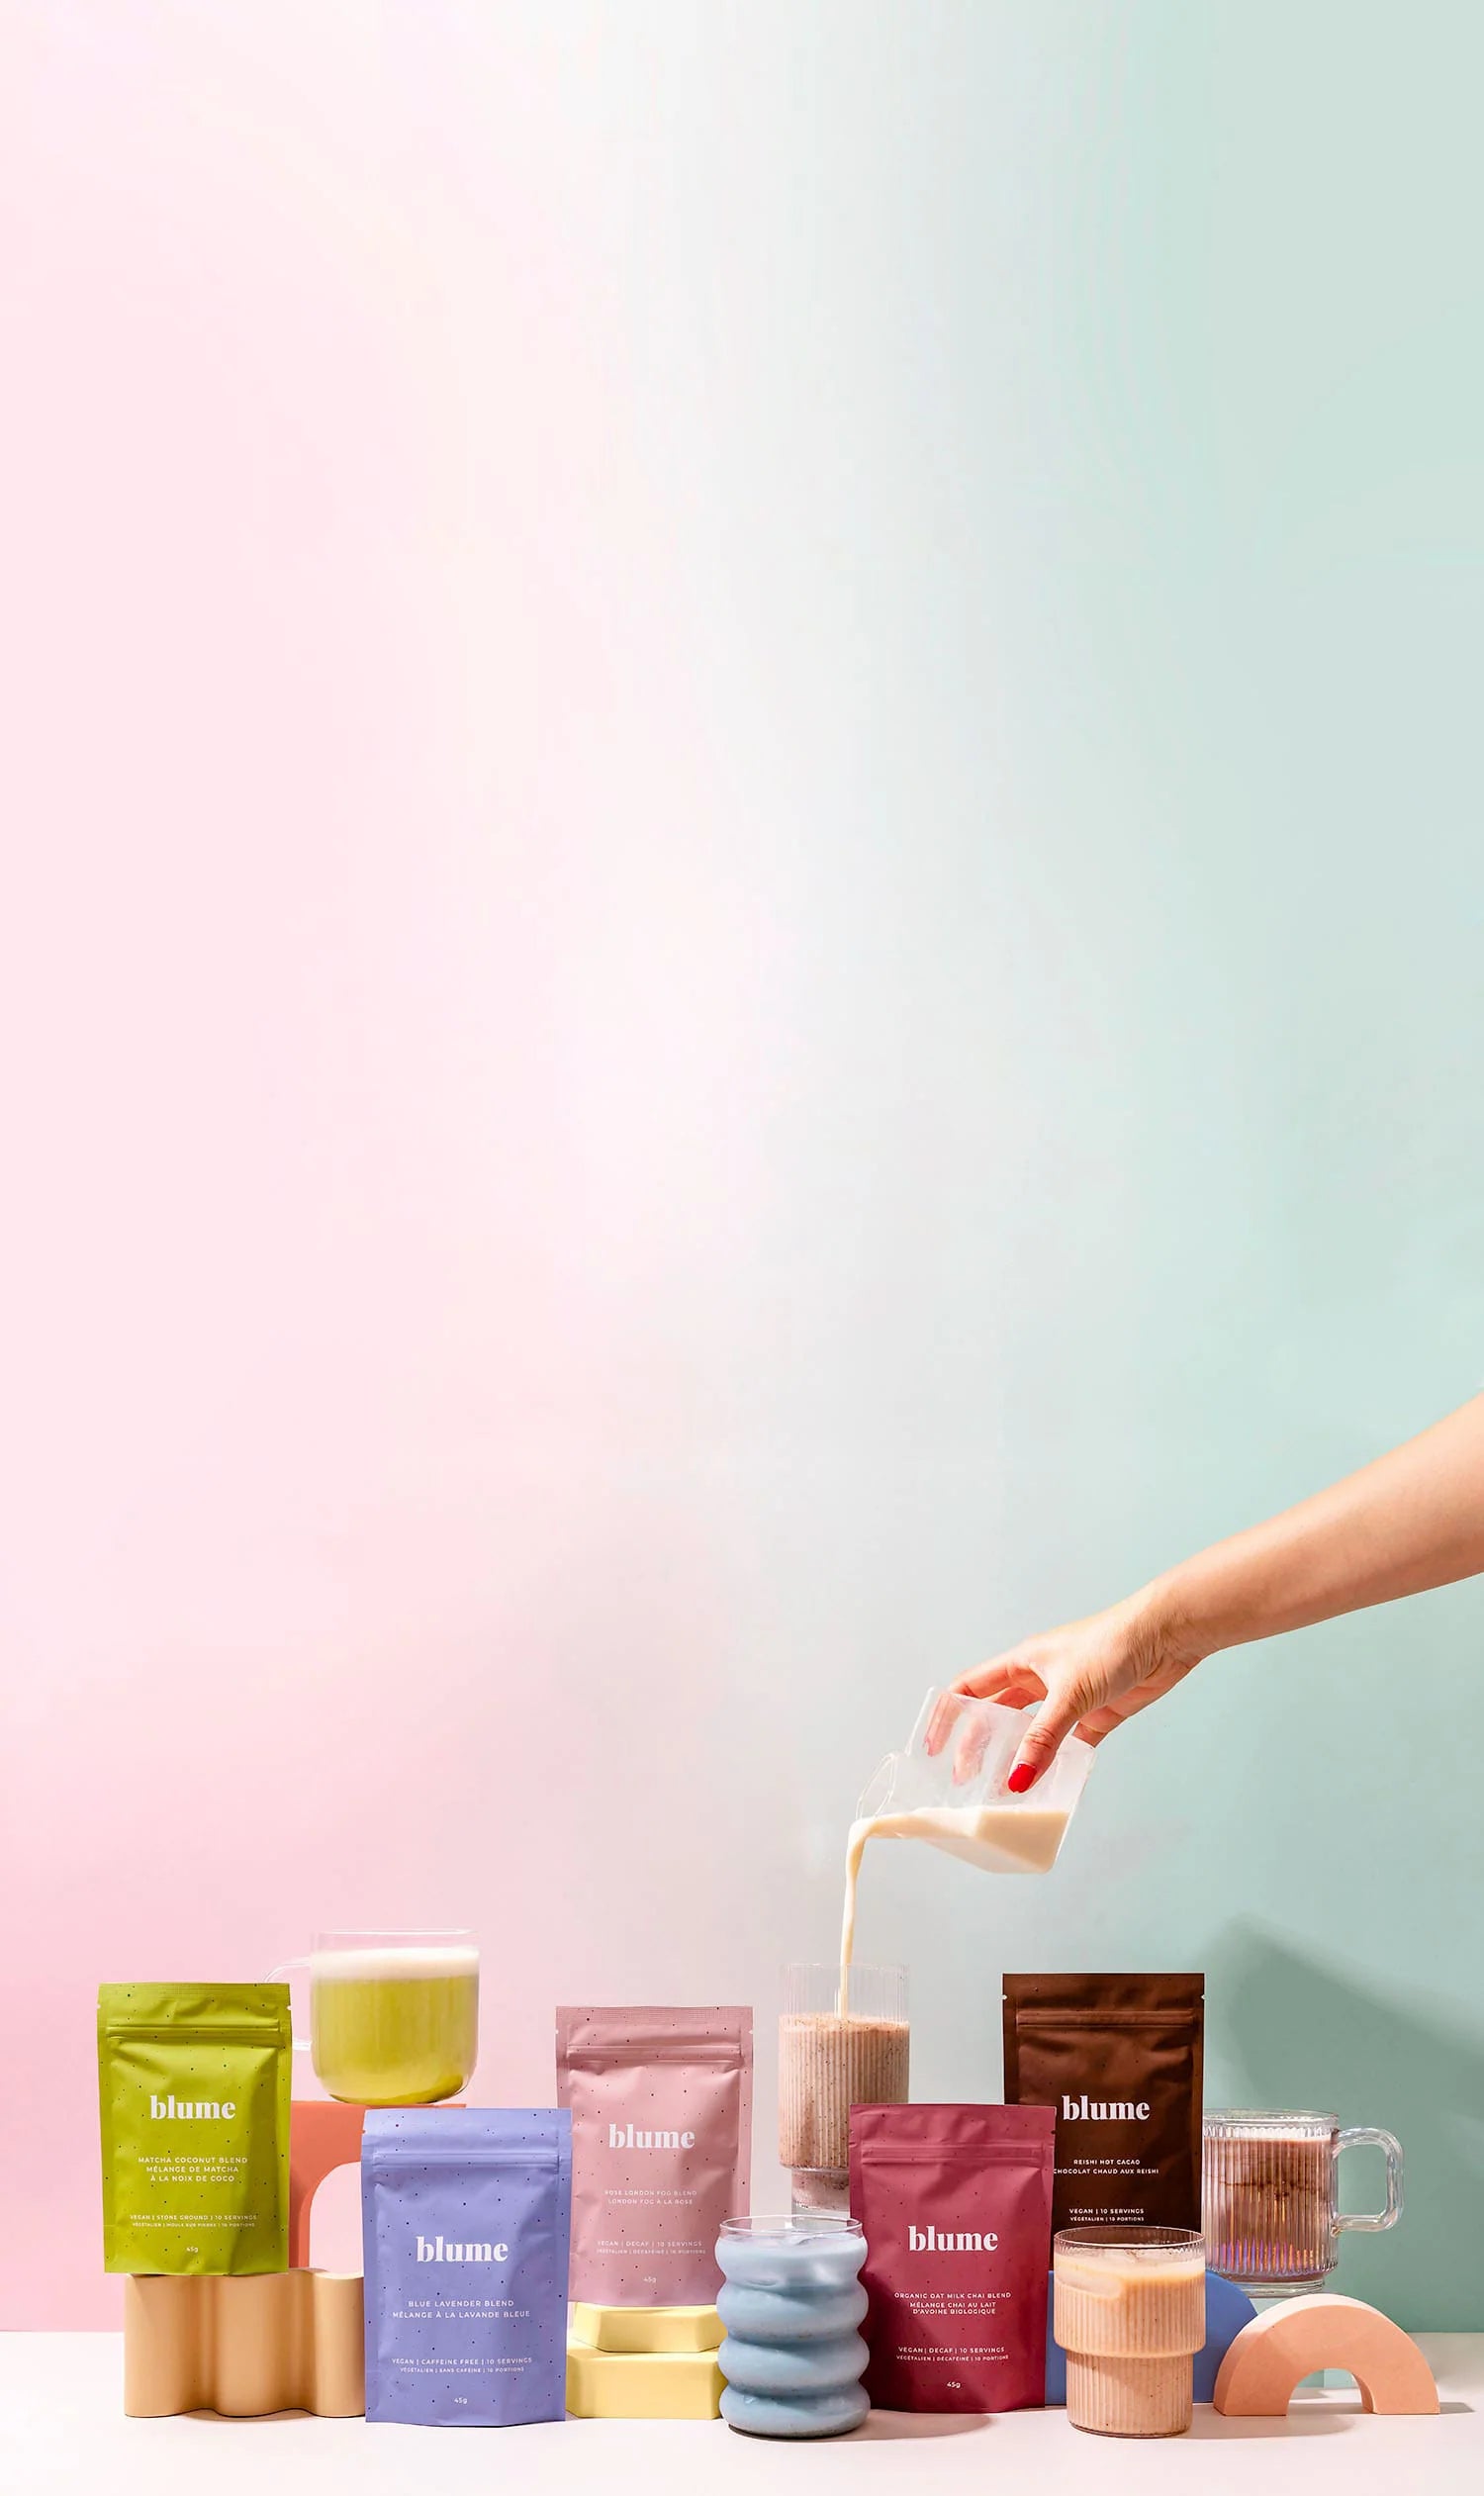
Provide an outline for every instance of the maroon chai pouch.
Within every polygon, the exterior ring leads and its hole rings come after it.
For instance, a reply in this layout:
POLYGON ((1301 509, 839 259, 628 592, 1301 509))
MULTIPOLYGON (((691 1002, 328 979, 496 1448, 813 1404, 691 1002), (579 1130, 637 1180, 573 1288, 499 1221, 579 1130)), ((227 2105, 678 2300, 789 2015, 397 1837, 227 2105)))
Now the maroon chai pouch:
POLYGON ((868 2250, 862 2277, 871 2301, 865 2333, 871 2353, 865 2382, 874 2406, 889 2410, 993 2412, 1044 2404, 1055 2122, 1052 2108, 966 2104, 856 2105, 850 2112, 851 2210, 863 2226, 868 2250))
POLYGON ((722 2220, 747 2213, 751 2181, 752 2014, 749 2007, 564 2007, 557 2010, 557 2097, 573 2116, 573 2192, 570 2293, 572 2300, 625 2306, 713 2304, 722 2280, 714 2251, 722 2220))

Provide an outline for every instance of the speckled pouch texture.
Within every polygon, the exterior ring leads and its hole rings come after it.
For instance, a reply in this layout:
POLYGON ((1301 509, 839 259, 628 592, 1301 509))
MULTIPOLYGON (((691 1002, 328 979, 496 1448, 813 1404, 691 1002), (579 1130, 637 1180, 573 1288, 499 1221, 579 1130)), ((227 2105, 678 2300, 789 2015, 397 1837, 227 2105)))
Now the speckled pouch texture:
POLYGON ((722 2280, 714 2251, 721 2221, 747 2212, 749 2206, 753 2037, 751 2008, 731 2006, 564 2007, 557 2010, 557 2094, 573 2115, 574 2196, 571 2294, 575 2300, 625 2306, 713 2304, 722 2280))
POLYGON ((104 1984, 98 1991, 98 2038, 105 2267, 112 2272, 252 2276, 287 2268, 291 2070, 290 1996, 286 1983, 245 1985, 104 1984))
POLYGON ((572 2187, 571 2118, 565 2109, 418 2108, 369 2110, 361 2147, 367 2419, 428 2425, 510 2425, 562 2419, 565 2414, 567 2292, 572 2187))

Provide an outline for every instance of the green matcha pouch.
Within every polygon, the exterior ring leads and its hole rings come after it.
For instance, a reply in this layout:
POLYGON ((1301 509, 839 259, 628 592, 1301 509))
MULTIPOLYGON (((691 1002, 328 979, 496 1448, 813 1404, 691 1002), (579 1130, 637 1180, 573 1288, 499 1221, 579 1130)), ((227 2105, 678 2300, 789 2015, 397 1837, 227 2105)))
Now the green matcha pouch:
POLYGON ((128 2272, 241 2275, 283 2271, 287 2266, 291 2055, 290 1992, 286 1983, 248 1985, 104 1985, 98 1994, 98 2036, 106 2270, 128 2272))

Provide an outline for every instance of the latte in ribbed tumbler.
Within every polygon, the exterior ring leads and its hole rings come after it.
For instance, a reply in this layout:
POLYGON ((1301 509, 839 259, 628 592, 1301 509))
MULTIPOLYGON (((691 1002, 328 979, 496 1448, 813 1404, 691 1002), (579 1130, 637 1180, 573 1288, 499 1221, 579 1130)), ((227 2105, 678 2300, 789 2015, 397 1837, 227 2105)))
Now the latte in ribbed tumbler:
POLYGON ((1206 2337, 1204 2245, 1198 2232, 1155 2227, 1110 2225, 1064 2229, 1054 2236, 1054 2337, 1067 2356, 1067 2411, 1072 2426, 1094 2433, 1131 2437, 1168 2437, 1188 2431, 1192 2413, 1192 2360, 1206 2337))

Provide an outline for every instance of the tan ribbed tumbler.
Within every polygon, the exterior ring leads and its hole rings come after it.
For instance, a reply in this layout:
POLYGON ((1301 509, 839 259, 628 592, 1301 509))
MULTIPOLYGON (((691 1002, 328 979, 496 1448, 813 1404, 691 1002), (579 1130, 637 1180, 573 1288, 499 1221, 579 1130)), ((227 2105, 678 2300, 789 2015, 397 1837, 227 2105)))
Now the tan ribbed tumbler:
POLYGON ((1054 2338, 1067 2355, 1067 2406, 1069 2423, 1086 2431, 1113 2436, 1167 2437, 1188 2431, 1192 2412, 1192 2357, 1206 2341, 1204 2241, 1198 2232, 1147 2226, 1104 2225, 1064 2229, 1054 2236, 1054 2338))
POLYGON ((779 2110, 779 2162, 791 2172, 793 2212, 846 2210, 849 2198, 849 2109, 853 2103, 906 2103, 908 2095, 909 2056, 906 1974, 902 1967, 852 1966, 847 2014, 840 2013, 840 1967, 793 1964, 784 1970, 784 2006, 780 2024, 779 2110))

